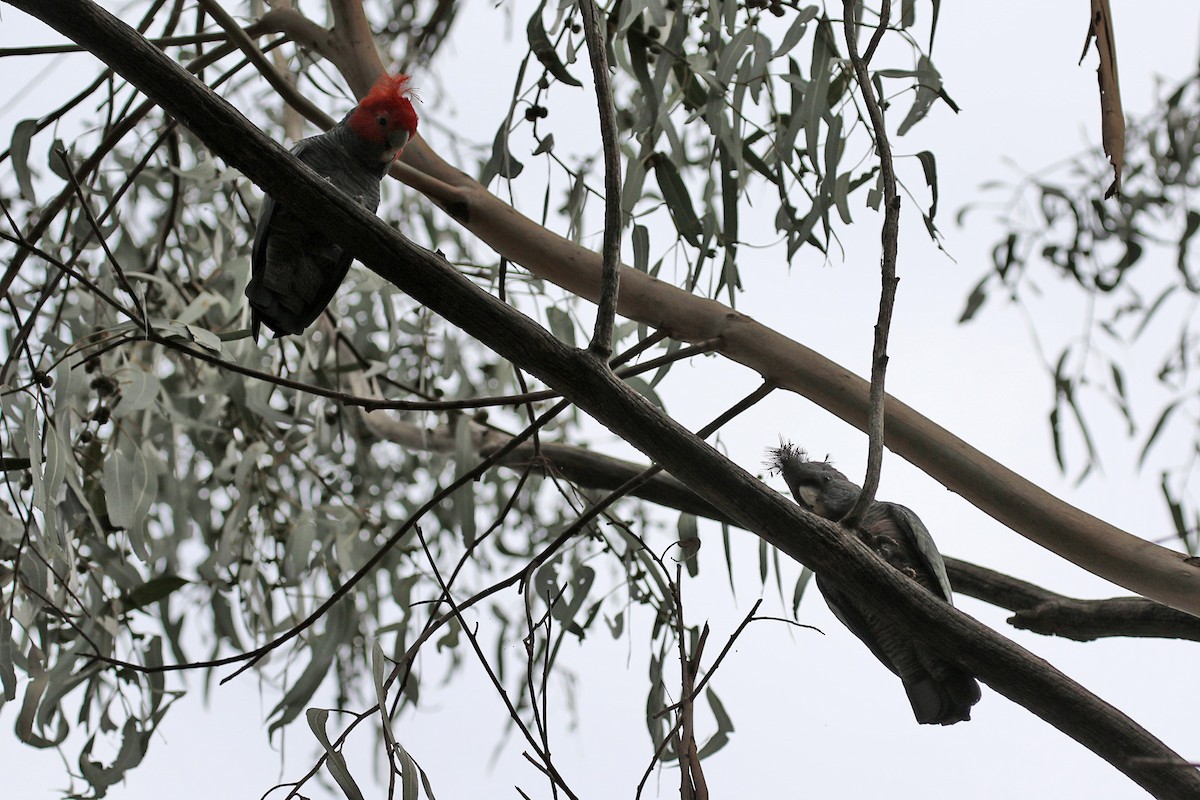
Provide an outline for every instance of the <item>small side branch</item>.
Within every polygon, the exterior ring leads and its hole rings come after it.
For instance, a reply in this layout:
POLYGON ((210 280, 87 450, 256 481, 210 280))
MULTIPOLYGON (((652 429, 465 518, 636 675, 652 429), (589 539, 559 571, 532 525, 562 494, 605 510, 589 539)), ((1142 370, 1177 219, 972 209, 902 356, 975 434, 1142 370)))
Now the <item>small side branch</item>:
POLYGON ((1100 599, 1078 599, 1059 594, 1011 576, 968 562, 947 558, 946 563, 955 592, 973 597, 1015 613, 1006 621, 1017 628, 1045 635, 1054 635, 1082 642, 1108 637, 1170 638, 1200 641, 1200 618, 1141 597, 1119 597, 1100 599))
POLYGON ((701 763, 695 737, 694 714, 695 679, 709 630, 706 624, 691 655, 687 651, 687 632, 684 616, 681 583, 682 565, 677 564, 673 583, 671 587, 676 611, 677 638, 681 671, 680 732, 677 739, 677 749, 680 768, 680 795, 683 800, 708 800, 709 794, 701 763))
POLYGON ((579 0, 579 7, 584 19, 583 26, 595 84, 605 169, 604 183, 605 195, 604 229, 602 244, 602 272, 601 289, 593 336, 589 348, 590 353, 605 361, 611 354, 614 321, 616 312, 621 265, 620 258, 621 208, 621 165, 610 79, 600 14, 593 0, 579 0))
POLYGON ((898 279, 896 275, 897 246, 900 205, 891 150, 882 110, 870 79, 868 65, 890 17, 890 0, 883 0, 880 10, 880 21, 864 57, 859 54, 854 14, 856 0, 844 0, 844 28, 849 56, 870 120, 880 164, 884 196, 885 213, 882 231, 881 295, 873 349, 868 424, 869 445, 867 471, 859 498, 844 520, 844 524, 854 526, 874 500, 879 481, 883 454, 885 407, 885 378, 888 359, 887 347, 898 279))
POLYGON ((231 43, 237 46, 250 62, 287 103, 321 129, 326 129, 334 123, 333 119, 306 97, 298 92, 293 84, 274 67, 254 42, 248 33, 240 27, 228 12, 215 0, 198 0, 201 6, 225 31, 231 43))
MULTIPOLYGON (((542 740, 540 744, 521 717, 479 643, 478 636, 462 615, 462 611, 452 598, 450 587, 442 576, 434 556, 418 524, 415 529, 417 537, 446 603, 450 608, 467 638, 496 693, 505 706, 510 717, 537 754, 537 761, 526 753, 527 758, 550 779, 553 788, 560 788, 571 800, 578 800, 577 796, 570 788, 551 762, 549 744, 543 725, 538 725, 542 740)), ((536 700, 531 698, 531 702, 536 707, 536 700)))

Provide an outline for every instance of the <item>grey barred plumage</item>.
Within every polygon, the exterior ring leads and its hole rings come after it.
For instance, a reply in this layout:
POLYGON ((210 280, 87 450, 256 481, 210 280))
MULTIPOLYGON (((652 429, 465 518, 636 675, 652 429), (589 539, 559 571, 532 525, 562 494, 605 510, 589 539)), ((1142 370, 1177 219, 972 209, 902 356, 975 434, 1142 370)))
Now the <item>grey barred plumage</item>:
MULTIPOLYGON (((817 575, 817 585, 834 615, 868 646, 874 655, 901 679, 918 723, 947 725, 970 719, 970 709, 980 698, 979 685, 971 674, 904 635, 866 603, 859 602, 834 576, 817 575)), ((952 594, 943 559, 925 525, 912 510, 892 502, 872 502, 854 533, 890 565, 944 601, 952 604, 952 594)), ((862 489, 827 462, 810 460, 804 450, 788 443, 769 450, 769 467, 781 474, 799 505, 829 520, 838 521, 850 510, 862 489)))

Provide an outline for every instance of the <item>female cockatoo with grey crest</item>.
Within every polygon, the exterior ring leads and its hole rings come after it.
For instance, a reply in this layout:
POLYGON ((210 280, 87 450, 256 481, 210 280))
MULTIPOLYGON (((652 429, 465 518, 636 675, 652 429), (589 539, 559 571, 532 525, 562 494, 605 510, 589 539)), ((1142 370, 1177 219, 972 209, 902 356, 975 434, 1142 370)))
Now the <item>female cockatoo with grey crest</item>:
MULTIPOLYGON (((328 237, 267 195, 263 201, 252 246, 252 276, 245 292, 251 306, 252 334, 256 340, 262 323, 267 325, 276 336, 302 333, 324 310, 347 273, 353 257, 328 237)), ((380 79, 356 107, 326 133, 299 141, 291 153, 373 214, 380 202, 380 183, 394 159, 415 134, 418 120, 412 101, 408 75, 384 76, 380 79)))
MULTIPOLYGON (((907 636, 867 602, 860 602, 857 596, 865 588, 840 585, 836 575, 816 575, 817 586, 834 615, 858 637, 884 665, 900 677, 918 723, 948 725, 970 719, 971 708, 980 698, 980 688, 974 677, 954 663, 907 636)), ((924 523, 909 509, 893 502, 871 502, 854 531, 858 538, 893 567, 943 601, 952 604, 952 592, 943 560, 924 523)), ((810 460, 803 449, 788 443, 769 450, 768 465, 782 476, 799 504, 808 511, 835 522, 844 518, 856 501, 862 489, 827 462, 810 460)))

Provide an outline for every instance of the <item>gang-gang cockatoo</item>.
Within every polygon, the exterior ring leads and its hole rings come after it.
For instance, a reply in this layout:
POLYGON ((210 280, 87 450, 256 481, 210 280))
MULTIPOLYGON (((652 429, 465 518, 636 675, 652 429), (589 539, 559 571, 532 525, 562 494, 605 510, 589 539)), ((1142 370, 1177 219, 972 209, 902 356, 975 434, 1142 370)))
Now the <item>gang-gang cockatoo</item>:
MULTIPOLYGON (((817 586, 834 615, 868 646, 872 653, 901 679, 918 723, 947 725, 969 720, 972 706, 980 699, 980 688, 975 678, 949 659, 907 636, 866 600, 860 602, 858 596, 870 588, 846 586, 836 575, 816 575, 817 586)), ((893 503, 876 501, 872 502, 853 531, 860 540, 896 569, 946 603, 952 603, 952 593, 943 559, 923 522, 909 508, 893 503)), ((781 474, 798 503, 808 511, 837 522, 850 511, 862 490, 826 461, 810 460, 802 449, 786 443, 769 451, 769 466, 781 474)))
MULTIPOLYGON (((252 246, 252 276, 245 292, 251 306, 252 336, 256 339, 263 323, 277 336, 302 333, 324 310, 347 273, 353 256, 313 226, 267 195, 263 201, 252 246)), ((418 118, 412 103, 408 75, 382 76, 359 104, 327 132, 298 142, 291 153, 365 208, 375 212, 380 202, 380 183, 395 158, 416 132, 418 118)))

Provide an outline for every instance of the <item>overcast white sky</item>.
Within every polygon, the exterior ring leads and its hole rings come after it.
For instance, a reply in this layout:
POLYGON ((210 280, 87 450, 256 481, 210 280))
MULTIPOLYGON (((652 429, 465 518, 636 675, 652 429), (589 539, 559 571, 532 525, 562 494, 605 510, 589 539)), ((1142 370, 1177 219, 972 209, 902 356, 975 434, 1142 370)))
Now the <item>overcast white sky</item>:
MULTIPOLYGON (((931 148, 939 158, 942 226, 950 259, 930 245, 912 203, 906 203, 888 387, 892 394, 1054 493, 1123 528, 1157 540, 1171 534, 1153 470, 1138 474, 1132 466, 1136 449, 1114 432, 1102 436, 1106 473, 1074 488, 1056 471, 1046 421, 1052 398, 1019 313, 994 303, 969 327, 956 325, 965 296, 988 266, 994 228, 955 228, 952 216, 986 180, 1015 175, 1007 160, 1034 170, 1099 141, 1094 54, 1076 66, 1086 29, 1089 3, 1016 2, 943 3, 934 58, 962 112, 956 117, 939 104, 930 119, 894 145, 904 154, 931 148)), ((703 765, 714 797, 907 797, 1142 798, 1143 791, 1081 746, 987 688, 970 723, 938 729, 915 724, 900 685, 810 592, 801 609, 802 621, 821 627, 825 635, 757 622, 743 636, 714 684, 737 727, 730 744, 703 765)), ((304 772, 316 747, 302 723, 286 734, 288 757, 282 776, 278 751, 265 740, 262 720, 275 701, 248 675, 212 690, 206 706, 198 689, 177 705, 153 742, 146 763, 108 795, 120 799, 258 797, 272 784, 304 772)), ((643 628, 617 643, 598 635, 563 653, 578 673, 574 732, 562 686, 551 715, 561 730, 555 751, 558 767, 585 797, 631 797, 652 750, 643 720, 646 687, 643 628)), ((742 250, 743 294, 738 309, 866 375, 878 292, 878 239, 874 225, 860 225, 846 235, 846 260, 822 264, 803 256, 790 271, 775 257, 742 250)), ((1155 641, 1105 641, 1084 645, 1010 631, 996 609, 965 598, 959 606, 1037 653, 1126 712, 1185 756, 1200 761, 1200 699, 1193 690, 1197 645, 1155 641)), ((495 755, 496 743, 506 735, 505 714, 476 668, 447 689, 428 691, 420 714, 405 716, 396 733, 428 772, 438 797, 515 796, 514 784, 537 796, 549 796, 515 740, 495 755)), ((1021 539, 898 458, 888 458, 880 495, 916 509, 946 552, 1072 595, 1099 597, 1125 593, 1021 539)), ((495 41, 503 13, 478 0, 467 4, 454 37, 459 44, 439 60, 438 86, 455 87, 453 99, 424 94, 424 114, 489 142, 515 79, 511 48, 481 60, 478 43, 495 41)), ((1123 98, 1130 115, 1151 107, 1159 75, 1175 81, 1196 68, 1200 5, 1182 0, 1116 1, 1114 10, 1123 98)), ((834 459, 852 477, 862 476, 865 438, 798 396, 778 393, 728 427, 721 440, 733 459, 753 469, 780 434, 834 459)), ((758 595, 757 542, 736 532, 737 599, 731 603, 717 529, 703 525, 702 575, 684 602, 693 621, 708 617, 718 649, 758 595)), ((756 385, 756 376, 716 358, 675 371, 663 394, 669 408, 696 428, 756 385)), ((8 734, 0 735, 7 797, 48 798, 64 784, 59 757, 22 747, 8 734)), ((1072 336, 1084 311, 1049 279, 1043 304, 1061 317, 1051 340, 1072 336)), ((3 46, 58 40, 6 7, 0 31, 3 46)), ((50 84, 0 119, 4 129, 51 106, 50 84)), ((651 780, 648 796, 675 797, 679 786, 674 768, 651 780)), ((21 86, 28 78, 12 60, 0 61, 0 86, 21 86)), ((0 710, 0 728, 10 731, 18 708, 12 703, 0 710)), ((356 775, 371 772, 371 756, 353 754, 356 775)), ((518 37, 532 8, 526 1, 516 13, 518 37)), ((595 441, 619 454, 626 454, 601 431, 595 441)))

